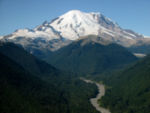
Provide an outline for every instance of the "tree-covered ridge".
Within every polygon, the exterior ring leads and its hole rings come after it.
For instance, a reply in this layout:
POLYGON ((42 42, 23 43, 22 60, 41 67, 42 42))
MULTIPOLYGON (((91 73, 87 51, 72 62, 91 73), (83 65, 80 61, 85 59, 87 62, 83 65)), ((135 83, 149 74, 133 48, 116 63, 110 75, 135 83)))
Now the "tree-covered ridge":
POLYGON ((5 43, 1 42, 0 45, 0 52, 2 53, 20 65, 32 74, 37 75, 47 76, 51 75, 49 76, 54 75, 56 75, 59 74, 54 72, 58 72, 58 70, 54 68, 54 67, 49 64, 46 64, 48 63, 42 61, 26 51, 20 46, 16 45, 12 43, 5 43))
MULTIPOLYGON (((23 57, 27 57, 28 55, 28 61, 27 62, 32 61, 33 56, 29 57, 28 53, 24 54, 24 50, 21 50, 16 46, 9 44, 9 48, 16 48, 17 49, 13 49, 12 56, 7 56, 3 54, 4 53, 0 51, 0 87, 0 108, 1 112, 6 113, 35 113, 33 112, 40 113, 92 113, 97 113, 97 111, 93 108, 88 99, 96 94, 96 86, 89 84, 84 83, 84 82, 79 80, 79 79, 72 77, 74 76, 60 71, 55 68, 44 62, 39 60, 38 62, 42 62, 43 63, 39 65, 48 65, 44 69, 45 73, 43 74, 47 75, 43 77, 42 74, 36 75, 35 74, 32 70, 29 71, 26 67, 22 66, 24 65, 27 59, 23 60, 21 60, 22 62, 21 64, 19 61, 24 58, 17 57, 18 59, 16 60, 11 57, 16 54, 20 54, 21 51, 22 53, 27 56, 21 56, 23 57), (53 68, 49 70, 46 70, 50 68, 53 68)), ((4 51, 5 50, 9 50, 6 46, 1 45, 1 47, 3 46, 4 51)), ((34 69, 34 64, 33 66, 31 62, 30 67, 34 69)), ((41 70, 41 66, 36 66, 40 68, 41 70)), ((9 52, 11 51, 6 51, 9 52)))
POLYGON ((112 86, 111 87, 107 89, 106 94, 101 101, 101 103, 102 105, 111 109, 112 113, 149 113, 150 111, 150 56, 147 56, 147 57, 139 61, 133 65, 119 72, 116 73, 115 72, 113 76, 109 78, 109 82, 107 81, 108 86, 112 86))
POLYGON ((113 43, 110 43, 101 39, 100 37, 95 37, 91 35, 92 36, 89 36, 80 40, 76 41, 69 45, 64 47, 57 51, 52 53, 46 60, 48 62, 52 64, 58 68, 63 70, 72 72, 80 74, 98 74, 103 72, 108 71, 119 68, 123 67, 124 65, 132 62, 137 60, 137 58, 133 55, 128 50, 121 46, 113 43))

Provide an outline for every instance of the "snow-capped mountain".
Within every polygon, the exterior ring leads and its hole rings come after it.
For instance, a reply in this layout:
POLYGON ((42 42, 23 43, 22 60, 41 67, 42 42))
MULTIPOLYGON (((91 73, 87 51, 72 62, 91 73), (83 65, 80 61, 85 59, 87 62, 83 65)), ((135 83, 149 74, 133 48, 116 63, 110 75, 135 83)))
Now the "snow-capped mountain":
POLYGON ((93 13, 95 12, 88 13, 82 12, 78 10, 72 10, 56 18, 49 22, 45 21, 43 24, 38 26, 33 29, 20 29, 11 34, 6 36, 0 37, 1 40, 6 41, 10 41, 19 44, 23 45, 23 47, 27 48, 31 46, 33 48, 45 48, 53 51, 58 49, 65 45, 69 44, 72 41, 79 39, 82 37, 89 35, 94 35, 99 36, 105 39, 106 40, 120 44, 126 47, 129 47, 138 43, 145 43, 150 42, 149 39, 144 37, 144 36, 129 30, 122 29, 121 27, 110 19, 106 17, 100 13, 93 13), (142 41, 145 40, 146 39, 146 41, 142 41))
POLYGON ((33 39, 37 39, 35 38, 40 37, 46 40, 59 39, 61 37, 58 32, 55 31, 52 26, 49 26, 45 28, 40 26, 36 28, 32 30, 33 29, 21 29, 17 30, 13 33, 11 35, 5 36, 3 37, 9 39, 13 39, 19 37, 23 37, 33 39))
POLYGON ((118 30, 119 32, 120 30, 119 26, 112 21, 108 18, 99 13, 93 13, 95 12, 88 13, 82 12, 78 10, 72 10, 61 16, 56 19, 50 23, 51 26, 61 33, 62 36, 72 40, 78 39, 79 37, 93 34, 94 35, 99 35, 102 33, 100 32, 106 33, 112 36, 114 36, 114 33, 112 31, 118 30))
POLYGON ((130 30, 125 30, 123 29, 117 24, 110 19, 99 13, 93 13, 95 12, 88 13, 82 12, 78 10, 72 10, 61 16, 52 21, 49 25, 50 25, 55 29, 60 32, 61 36, 66 38, 70 40, 74 40, 78 39, 83 36, 90 35, 97 35, 104 38, 105 39, 111 41, 116 42, 122 45, 127 47, 132 45, 135 44, 136 44, 137 40, 142 39, 145 37, 141 35, 130 30))

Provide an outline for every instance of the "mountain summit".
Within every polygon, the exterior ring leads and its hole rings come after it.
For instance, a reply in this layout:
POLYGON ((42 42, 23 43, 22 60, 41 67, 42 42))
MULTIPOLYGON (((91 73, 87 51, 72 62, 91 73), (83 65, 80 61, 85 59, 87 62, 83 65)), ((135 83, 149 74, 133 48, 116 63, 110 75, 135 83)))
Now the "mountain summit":
MULTIPOLYGON (((119 29, 119 26, 112 21, 101 14, 100 13, 96 13, 92 12, 93 13, 88 13, 82 12, 78 10, 72 10, 59 17, 51 23, 49 24, 58 31, 61 32, 61 35, 66 38, 73 40, 77 39, 82 36, 94 34, 92 35, 98 35, 101 33, 99 32, 104 32, 108 33, 110 31, 109 29, 115 30, 113 29, 119 29)), ((113 34, 110 33, 111 37, 113 34)))
MULTIPOLYGON (((108 40, 122 45, 126 47, 128 47, 137 43, 137 41, 145 39, 144 38, 144 36, 134 32, 131 30, 127 30, 123 29, 117 24, 110 19, 104 16, 103 14, 99 13, 92 12, 88 13, 77 10, 72 10, 60 16, 49 23, 47 23, 48 25, 53 27, 55 30, 59 32, 61 36, 67 39, 72 40, 81 39, 79 38, 84 36, 91 35, 96 35, 102 37, 106 40, 108 40)), ((43 24, 43 28, 45 27, 43 24)))
POLYGON ((88 35, 96 35, 100 37, 101 37, 107 41, 113 42, 121 45, 125 47, 130 47, 134 45, 136 45, 140 46, 146 43, 150 44, 150 38, 145 38, 144 36, 134 32, 131 30, 126 30, 122 28, 117 24, 110 19, 99 13, 92 12, 88 13, 77 10, 72 10, 56 18, 49 22, 46 21, 42 24, 38 26, 33 29, 20 29, 11 34, 6 36, 0 37, 1 40, 6 41, 14 42, 15 43, 20 44, 24 47, 29 49, 28 50, 32 53, 34 53, 33 49, 36 50, 46 49, 52 51, 54 51, 66 45, 75 40, 82 39, 79 37, 85 37, 88 35))

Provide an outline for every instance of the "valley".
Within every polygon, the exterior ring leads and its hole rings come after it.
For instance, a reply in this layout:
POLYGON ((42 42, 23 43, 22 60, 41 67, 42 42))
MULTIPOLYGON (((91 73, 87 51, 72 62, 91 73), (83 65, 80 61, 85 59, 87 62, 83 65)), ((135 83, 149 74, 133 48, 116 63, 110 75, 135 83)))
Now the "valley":
POLYGON ((108 107, 111 111, 113 113, 132 113, 130 112, 137 113, 149 113, 150 111, 149 107, 150 105, 150 99, 149 101, 150 95, 150 65, 150 56, 148 56, 144 58, 129 66, 124 69, 114 73, 109 78, 104 80, 106 85, 110 87, 106 90, 106 93, 104 97, 102 97, 101 102, 102 106, 104 107, 108 107))
POLYGON ((91 103, 96 109, 98 111, 101 113, 111 113, 109 110, 104 108, 99 105, 98 100, 100 100, 102 97, 103 96, 105 95, 105 86, 102 84, 89 80, 84 78, 79 78, 82 80, 86 82, 87 83, 95 84, 96 85, 98 89, 98 93, 95 98, 91 98, 90 101, 91 103))
POLYGON ((91 84, 87 84, 77 79, 74 75, 69 73, 63 72, 44 62, 38 59, 26 51, 22 48, 14 44, 10 43, 0 43, 0 99, 0 112, 11 113, 35 113, 33 112, 40 113, 74 113, 72 112, 84 113, 82 112, 88 113, 92 112, 95 113, 99 113, 92 106, 88 100, 88 98, 93 97, 97 91, 96 86, 91 84), (21 57, 17 55, 23 56, 21 57))
POLYGON ((0 112, 5 113, 150 113, 150 39, 149 37, 121 27, 115 22, 101 13, 95 12, 83 12, 79 10, 71 10, 55 18, 37 25, 36 27, 19 29, 7 35, 0 36, 0 112))

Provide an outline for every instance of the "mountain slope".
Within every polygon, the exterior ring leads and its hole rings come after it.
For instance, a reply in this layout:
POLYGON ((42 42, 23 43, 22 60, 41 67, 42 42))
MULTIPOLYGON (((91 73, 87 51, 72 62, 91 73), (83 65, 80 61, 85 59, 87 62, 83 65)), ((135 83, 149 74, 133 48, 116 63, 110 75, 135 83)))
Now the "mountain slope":
POLYGON ((78 39, 83 36, 90 35, 96 35, 102 37, 106 40, 107 40, 120 44, 124 46, 128 46, 132 45, 136 43, 136 39, 141 39, 145 38, 143 36, 131 31, 132 30, 125 30, 123 29, 117 24, 110 19, 99 13, 92 12, 90 13, 82 12, 78 10, 72 10, 62 15, 50 23, 49 25, 53 26, 53 28, 60 32, 61 36, 66 38, 70 40, 74 40, 78 39))
POLYGON ((46 112, 44 113, 51 112, 58 112, 55 110, 59 108, 56 108, 62 104, 58 104, 54 105, 55 104, 53 103, 58 101, 58 97, 60 93, 59 89, 56 89, 54 85, 47 83, 43 81, 39 78, 32 75, 24 69, 19 65, 7 57, 0 53, 0 85, 0 106, 1 112, 10 113, 19 113, 17 112, 26 113, 31 113, 35 112, 40 113, 46 112), (46 103, 45 97, 49 100, 51 100, 51 102, 46 103), (46 107, 47 105, 47 109, 46 107))
POLYGON ((82 12, 78 10, 72 10, 64 14, 50 23, 51 26, 61 33, 62 36, 72 40, 78 39, 79 37, 92 34, 94 35, 98 35, 100 28, 102 31, 102 28, 105 32, 109 31, 105 28, 112 28, 110 29, 118 28, 119 30, 119 26, 111 21, 111 20, 103 16, 102 14, 98 13, 88 13, 82 12))
POLYGON ((128 48, 128 50, 134 53, 136 53, 149 54, 150 52, 150 44, 142 44, 140 45, 134 45, 128 48))
POLYGON ((40 76, 49 76, 49 75, 53 76, 58 75, 58 73, 59 71, 55 69, 55 68, 48 64, 38 59, 31 54, 30 54, 23 49, 23 48, 16 45, 12 43, 2 43, 1 41, 0 46, 0 52, 2 53, 20 65, 29 72, 34 75, 38 76, 42 75, 40 76))
POLYGON ((127 68, 120 72, 116 73, 110 78, 109 79, 108 85, 112 87, 106 91, 106 95, 101 101, 102 104, 106 107, 106 106, 110 108, 112 112, 113 113, 149 113, 150 111, 150 70, 150 56, 147 57, 139 61, 135 64, 127 68))
POLYGON ((69 44, 73 41, 79 39, 83 36, 92 35, 96 35, 101 37, 105 39, 106 40, 119 44, 125 47, 136 46, 138 45, 138 43, 150 44, 150 38, 147 38, 140 34, 136 33, 131 30, 127 30, 122 28, 117 24, 110 19, 104 16, 103 14, 94 12, 88 13, 77 10, 72 10, 56 18, 49 22, 46 21, 42 24, 38 26, 33 29, 21 29, 17 30, 13 33, 5 36, 0 37, 1 41, 11 42, 22 45, 23 47, 31 53, 39 57, 43 58, 52 51, 55 51, 64 46, 69 44))
POLYGON ((80 74, 92 74, 101 73, 105 71, 110 71, 110 70, 123 67, 124 65, 132 62, 136 60, 136 57, 134 56, 124 48, 116 44, 108 42, 99 37, 90 35, 91 36, 85 37, 82 39, 74 42, 69 45, 64 47, 57 51, 52 53, 47 59, 47 63, 48 62, 52 64, 58 68, 64 70, 69 71, 80 74))
POLYGON ((97 113, 97 111, 93 108, 88 99, 92 97, 97 93, 96 88, 97 87, 91 84, 87 84, 80 80, 73 77, 73 75, 61 72, 53 67, 44 62, 39 60, 30 54, 26 52, 21 48, 13 44, 9 43, 1 43, 0 46, 1 49, 0 54, 0 108, 1 112, 6 113, 35 113, 33 112, 40 113, 72 113, 76 112, 81 113, 97 113), (26 64, 28 64, 29 68, 27 68, 26 64))

